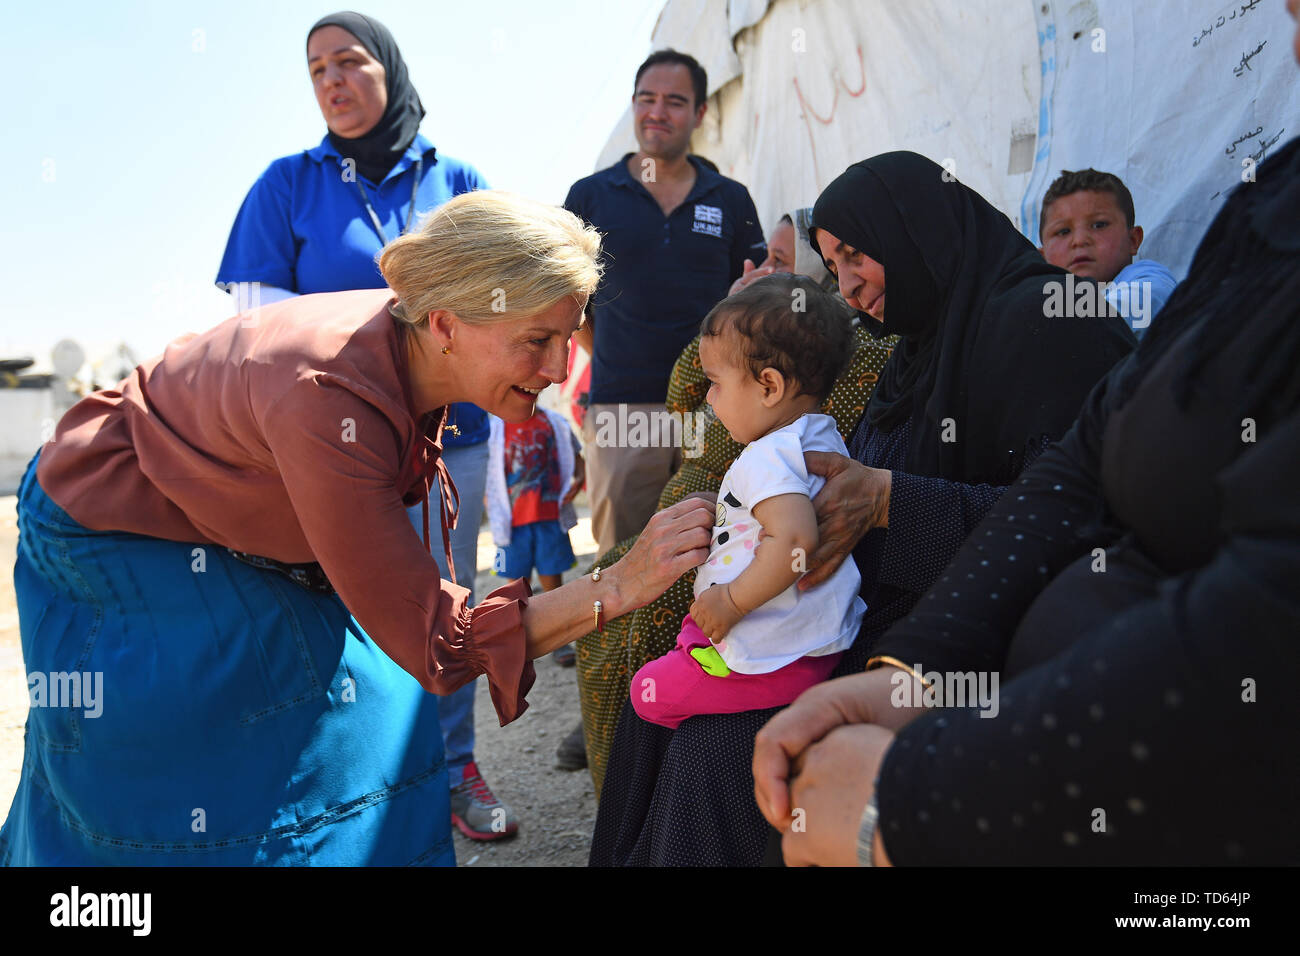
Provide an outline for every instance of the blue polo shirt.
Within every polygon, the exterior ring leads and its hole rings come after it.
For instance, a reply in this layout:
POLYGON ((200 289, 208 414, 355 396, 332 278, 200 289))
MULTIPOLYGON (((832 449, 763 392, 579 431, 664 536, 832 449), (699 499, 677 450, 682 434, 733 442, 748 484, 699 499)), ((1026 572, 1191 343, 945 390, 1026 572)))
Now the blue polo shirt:
MULTIPOLYGON (((304 294, 386 287, 374 259, 383 245, 357 190, 361 183, 389 241, 398 237, 409 219, 416 159, 424 158, 410 229, 418 229, 421 216, 459 194, 489 186, 480 173, 471 165, 440 154, 424 136, 418 134, 399 161, 378 185, 356 172, 345 179, 342 158, 327 135, 316 148, 274 160, 249 191, 234 222, 217 277, 217 283, 256 282, 304 294)), ((473 405, 458 402, 449 417, 460 427, 460 437, 445 435, 448 446, 480 443, 488 438, 487 414, 473 405)))
POLYGON ((628 154, 615 164, 573 184, 564 205, 603 234, 602 251, 605 269, 593 301, 594 337, 590 403, 663 402, 674 363, 710 309, 728 294, 731 283, 742 274, 744 259, 763 260, 767 250, 755 205, 744 185, 708 169, 694 157, 688 157, 698 176, 685 200, 667 218, 645 187, 627 171, 628 154))

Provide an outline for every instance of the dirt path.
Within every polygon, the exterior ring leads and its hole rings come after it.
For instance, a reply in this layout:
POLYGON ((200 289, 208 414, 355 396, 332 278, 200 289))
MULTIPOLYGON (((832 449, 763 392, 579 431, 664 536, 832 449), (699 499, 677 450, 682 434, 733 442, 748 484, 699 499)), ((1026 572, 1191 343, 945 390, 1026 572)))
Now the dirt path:
MULTIPOLYGON (((537 661, 538 680, 529 695, 530 708, 521 718, 505 728, 499 727, 483 678, 476 699, 476 758, 484 777, 500 799, 514 808, 521 824, 514 839, 480 844, 455 834, 458 864, 478 866, 585 866, 595 814, 595 798, 589 773, 554 770, 554 751, 560 740, 580 722, 575 669, 562 669, 548 658, 537 661)), ((0 693, 0 809, 7 813, 20 776, 28 696, 21 655, 12 573, 17 535, 14 496, 0 497, 0 693)), ((565 579, 573 579, 595 559, 595 547, 585 509, 580 507, 580 522, 570 535, 579 564, 565 579)), ((482 596, 498 585, 490 572, 494 550, 485 525, 479 541, 479 567, 489 571, 479 575, 476 592, 482 596)))
MULTIPOLYGON (((483 677, 476 698, 476 758, 486 781, 501 801, 513 807, 520 821, 519 833, 509 840, 486 843, 471 841, 455 831, 457 860, 460 865, 489 866, 539 865, 546 866, 586 866, 596 809, 594 787, 588 771, 567 772, 554 769, 555 750, 561 739, 581 722, 575 668, 559 668, 550 657, 537 661, 537 682, 528 696, 530 707, 522 717, 505 728, 499 726, 483 677)), ((564 576, 567 582, 591 566, 597 554, 583 494, 578 498, 580 521, 569 534, 579 565, 564 576)), ((476 594, 485 596, 500 582, 489 573, 495 551, 486 527, 479 540, 479 568, 490 569, 477 577, 476 594)))

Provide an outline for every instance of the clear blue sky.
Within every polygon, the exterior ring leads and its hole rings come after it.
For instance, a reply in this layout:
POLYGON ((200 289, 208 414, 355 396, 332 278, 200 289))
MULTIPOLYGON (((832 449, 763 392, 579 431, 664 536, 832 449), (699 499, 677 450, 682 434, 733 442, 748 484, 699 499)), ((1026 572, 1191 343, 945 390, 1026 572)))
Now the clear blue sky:
POLYGON ((370 2, 354 7, 296 0, 62 2, 35 0, 6 9, 12 129, 5 137, 4 203, 0 239, 4 294, 0 299, 0 356, 31 355, 48 367, 49 346, 65 336, 79 340, 93 357, 124 340, 144 359, 178 334, 200 330, 229 315, 228 298, 212 285, 233 217, 249 187, 271 160, 317 144, 326 131, 305 68, 305 32, 317 18, 339 9, 356 9, 384 22, 396 37, 427 111, 421 131, 443 152, 475 164, 494 185, 558 204, 572 181, 591 172, 598 154, 629 101, 635 68, 650 50, 650 35, 664 0, 510 0, 370 2))

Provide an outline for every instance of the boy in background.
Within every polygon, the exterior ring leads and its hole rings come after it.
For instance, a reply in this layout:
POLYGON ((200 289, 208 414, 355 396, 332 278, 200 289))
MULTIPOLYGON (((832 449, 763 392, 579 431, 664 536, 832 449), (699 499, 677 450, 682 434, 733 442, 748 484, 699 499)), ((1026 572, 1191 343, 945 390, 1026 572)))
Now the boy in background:
MULTIPOLYGON (((532 418, 522 423, 508 423, 490 415, 488 444, 489 456, 486 492, 488 515, 497 549, 493 572, 502 577, 530 579, 535 568, 544 592, 560 587, 564 572, 577 563, 567 532, 578 523, 572 502, 585 481, 585 466, 576 436, 562 415, 539 407, 532 418)), ((576 657, 572 644, 553 651, 553 658, 562 666, 573 666, 576 657)))
POLYGON ((1148 259, 1133 260, 1143 240, 1143 229, 1135 224, 1135 211, 1131 193, 1116 175, 1089 168, 1078 171, 1065 171, 1052 183, 1044 197, 1040 219, 1040 252, 1049 263, 1104 284, 1106 299, 1125 318, 1139 340, 1177 283, 1167 267, 1148 259))

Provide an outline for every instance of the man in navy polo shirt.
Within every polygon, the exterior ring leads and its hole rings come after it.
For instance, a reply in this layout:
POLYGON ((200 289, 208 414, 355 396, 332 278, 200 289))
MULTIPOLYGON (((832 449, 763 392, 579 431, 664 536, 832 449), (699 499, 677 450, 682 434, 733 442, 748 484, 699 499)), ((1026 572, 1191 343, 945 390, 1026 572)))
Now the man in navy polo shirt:
POLYGON ((688 152, 692 132, 700 126, 706 110, 707 74, 694 58, 670 49, 653 53, 637 71, 633 100, 634 131, 640 148, 608 168, 574 183, 564 205, 603 233, 605 272, 575 341, 593 355, 589 404, 583 427, 593 531, 601 553, 642 530, 680 458, 680 447, 661 447, 664 438, 651 415, 663 412, 669 376, 679 354, 697 333, 702 318, 727 292, 748 258, 760 262, 766 248, 754 203, 743 185, 714 171, 688 152))

